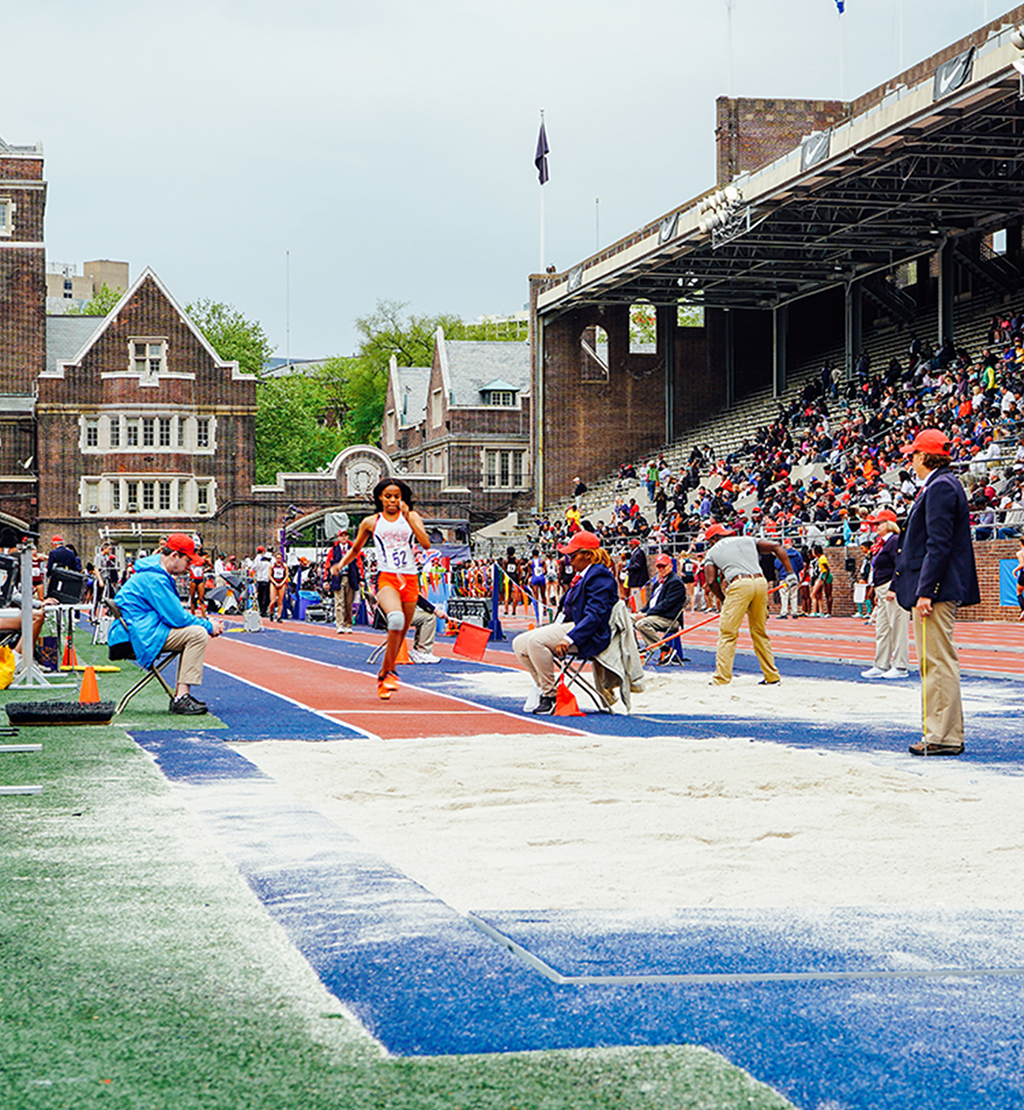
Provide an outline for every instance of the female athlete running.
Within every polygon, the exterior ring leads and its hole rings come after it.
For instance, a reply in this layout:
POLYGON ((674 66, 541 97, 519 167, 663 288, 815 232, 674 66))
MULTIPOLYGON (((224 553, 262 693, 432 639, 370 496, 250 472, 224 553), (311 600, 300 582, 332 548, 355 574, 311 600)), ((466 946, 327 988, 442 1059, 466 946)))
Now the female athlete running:
POLYGON ((397 479, 383 479, 373 489, 373 499, 377 513, 362 520, 353 543, 341 560, 330 568, 332 574, 339 573, 353 561, 372 536, 376 551, 378 574, 376 600, 386 616, 388 636, 384 656, 378 676, 378 696, 388 700, 398 685, 395 662, 415 609, 419 591, 418 571, 412 546, 413 537, 425 550, 431 545, 419 514, 412 510, 412 492, 407 484, 397 479))

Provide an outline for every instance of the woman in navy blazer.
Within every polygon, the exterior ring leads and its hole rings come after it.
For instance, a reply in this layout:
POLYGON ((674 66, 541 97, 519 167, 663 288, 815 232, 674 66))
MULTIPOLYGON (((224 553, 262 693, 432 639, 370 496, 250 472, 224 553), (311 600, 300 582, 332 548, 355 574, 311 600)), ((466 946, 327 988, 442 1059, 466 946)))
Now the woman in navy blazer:
POLYGON ((909 515, 901 545, 897 551, 895 572, 890 586, 903 609, 912 610, 915 640, 922 673, 924 732, 922 741, 910 746, 909 751, 917 756, 958 755, 964 750, 964 733, 957 652, 952 639, 957 606, 979 604, 980 594, 970 530, 969 509, 964 488, 949 467, 950 445, 945 433, 933 428, 919 432, 913 443, 903 447, 923 485, 909 515))
POLYGON ((539 705, 532 711, 537 714, 549 714, 554 711, 556 699, 554 660, 573 648, 582 657, 591 658, 607 648, 611 640, 610 622, 611 612, 618 598, 618 588, 613 573, 599 560, 600 542, 595 533, 580 531, 575 534, 569 544, 559 547, 559 551, 569 556, 576 577, 563 599, 561 620, 520 634, 513 640, 513 650, 540 690, 539 705))

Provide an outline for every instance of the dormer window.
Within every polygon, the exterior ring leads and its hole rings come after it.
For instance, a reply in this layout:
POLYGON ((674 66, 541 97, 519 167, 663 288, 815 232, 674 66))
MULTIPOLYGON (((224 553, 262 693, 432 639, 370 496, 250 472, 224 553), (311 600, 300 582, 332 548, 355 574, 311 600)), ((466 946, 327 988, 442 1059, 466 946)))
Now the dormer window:
POLYGON ((501 380, 496 380, 484 386, 480 390, 484 405, 499 407, 516 407, 518 387, 501 380))
POLYGON ((130 354, 129 369, 140 377, 142 381, 154 381, 162 373, 166 373, 167 340, 162 338, 134 337, 129 340, 129 350, 130 354))

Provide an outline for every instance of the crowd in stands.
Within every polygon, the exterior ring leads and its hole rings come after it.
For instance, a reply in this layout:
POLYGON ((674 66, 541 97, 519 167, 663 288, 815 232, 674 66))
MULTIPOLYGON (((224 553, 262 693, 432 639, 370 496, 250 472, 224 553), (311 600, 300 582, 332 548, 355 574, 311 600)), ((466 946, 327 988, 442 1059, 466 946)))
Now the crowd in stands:
MULTIPOLYGON (((617 495, 608 521, 591 523, 609 549, 620 548, 634 536, 646 540, 650 548, 682 553, 693 550, 708 523, 719 522, 741 533, 823 545, 856 544, 871 534, 864 518, 882 506, 904 517, 917 493, 917 481, 898 450, 923 427, 940 427, 952 441, 952 461, 967 488, 976 540, 1017 535, 1024 523, 1024 428, 1020 414, 1024 384, 1024 312, 992 317, 988 345, 975 355, 949 341, 938 350, 913 336, 905 359, 893 358, 881 372, 874 372, 867 354, 859 357, 852 380, 842 384, 828 361, 791 404, 780 406, 776 417, 724 458, 717 458, 709 446, 694 447, 684 467, 673 470, 663 457, 620 466, 617 495), (642 508, 637 500, 641 485, 647 495, 642 508)), ((539 519, 534 541, 548 551, 588 522, 573 508, 564 519, 539 519)))

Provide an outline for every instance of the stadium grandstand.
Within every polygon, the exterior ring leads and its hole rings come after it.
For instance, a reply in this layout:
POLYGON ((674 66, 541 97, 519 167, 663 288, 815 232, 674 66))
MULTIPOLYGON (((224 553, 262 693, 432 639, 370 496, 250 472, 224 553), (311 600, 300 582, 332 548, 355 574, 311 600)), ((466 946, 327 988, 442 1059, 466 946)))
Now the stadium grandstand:
POLYGON ((850 542, 864 517, 881 502, 900 509, 914 492, 900 468, 898 447, 921 425, 942 426, 954 441, 954 458, 970 491, 978 540, 1010 538, 1021 524, 1024 452, 1019 450, 1024 318, 1021 200, 1024 192, 1024 49, 1024 4, 850 103, 718 100, 719 179, 716 186, 563 273, 532 277, 537 518, 530 538, 554 538, 561 532, 575 474, 589 485, 582 514, 617 536, 639 528, 669 550, 687 547, 709 517, 778 533, 817 527, 833 543, 850 542), (656 345, 643 348, 631 341, 630 318, 637 305, 654 306, 656 345), (766 106, 781 121, 775 144, 747 142, 754 118, 764 141, 766 106))

